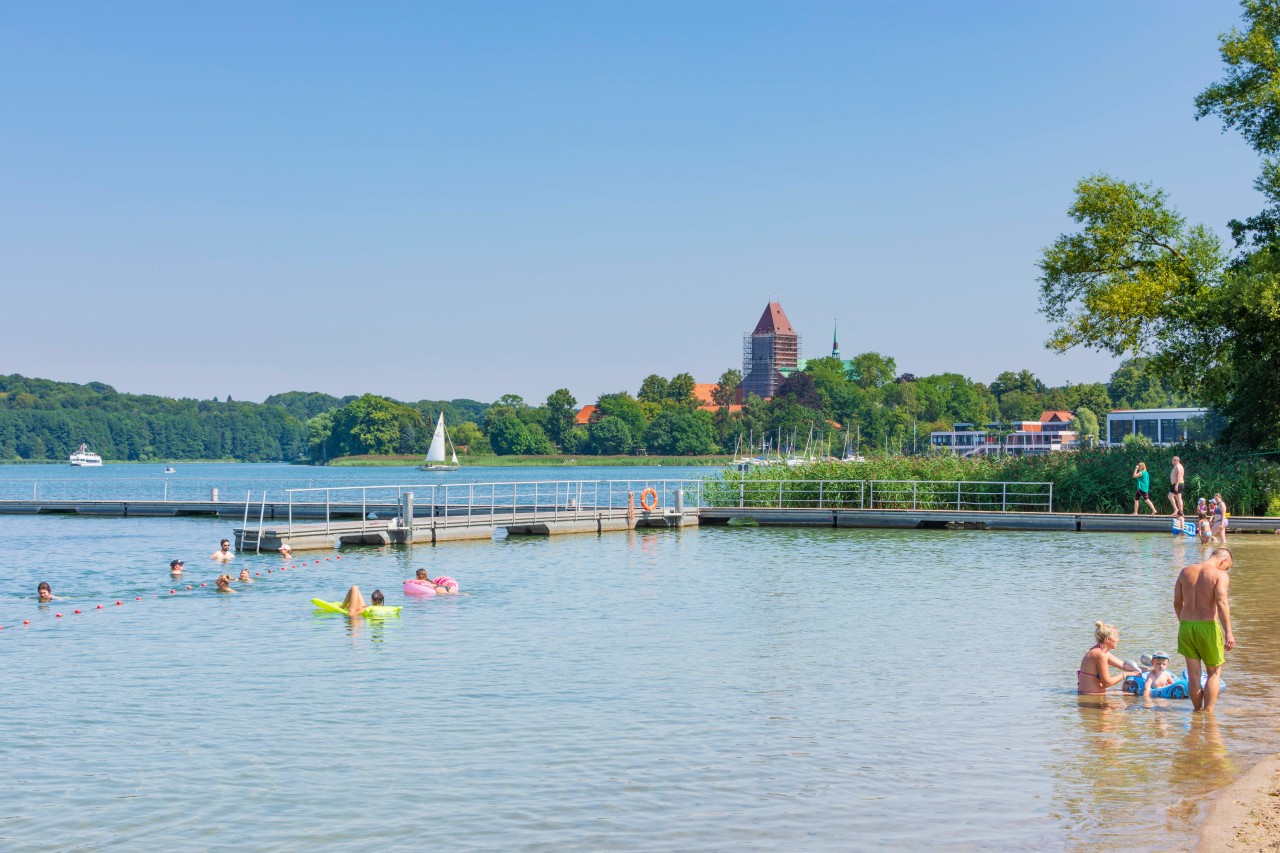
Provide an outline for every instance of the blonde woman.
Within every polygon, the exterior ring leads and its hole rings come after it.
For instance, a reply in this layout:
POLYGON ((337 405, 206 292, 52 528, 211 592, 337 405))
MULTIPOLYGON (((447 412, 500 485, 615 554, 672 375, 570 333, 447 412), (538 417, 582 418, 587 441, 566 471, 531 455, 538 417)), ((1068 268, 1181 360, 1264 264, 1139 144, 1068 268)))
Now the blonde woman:
POLYGON ((1118 647, 1119 632, 1116 627, 1097 620, 1095 624, 1095 636, 1096 644, 1086 652, 1077 670, 1078 694, 1085 695, 1103 694, 1107 689, 1123 683, 1125 672, 1141 672, 1138 667, 1121 660, 1111 653, 1118 647), (1121 673, 1113 677, 1109 674, 1111 666, 1120 669, 1121 673))
POLYGON ((1150 474, 1144 462, 1139 462, 1135 468, 1132 476, 1136 483, 1133 515, 1137 516, 1139 512, 1139 503, 1144 501, 1150 509, 1153 516, 1159 514, 1149 497, 1150 481, 1150 474))

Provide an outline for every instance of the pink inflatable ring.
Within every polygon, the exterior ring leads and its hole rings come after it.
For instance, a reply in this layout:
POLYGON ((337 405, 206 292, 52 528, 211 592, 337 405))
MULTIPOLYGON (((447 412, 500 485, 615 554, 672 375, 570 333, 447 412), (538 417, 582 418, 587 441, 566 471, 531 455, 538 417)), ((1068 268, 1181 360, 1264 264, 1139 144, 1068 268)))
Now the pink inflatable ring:
POLYGON ((431 581, 413 579, 404 581, 404 594, 427 597, 436 595, 435 586, 431 581))

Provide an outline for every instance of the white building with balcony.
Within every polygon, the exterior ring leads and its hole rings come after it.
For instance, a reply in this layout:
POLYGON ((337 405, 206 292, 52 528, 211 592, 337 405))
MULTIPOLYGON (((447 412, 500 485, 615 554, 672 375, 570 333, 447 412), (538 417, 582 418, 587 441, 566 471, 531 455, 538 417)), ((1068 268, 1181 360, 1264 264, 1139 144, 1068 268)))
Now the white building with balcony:
POLYGON ((1078 436, 1071 426, 1073 414, 1066 411, 1044 411, 1039 421, 1021 421, 1010 424, 1015 429, 1001 442, 1000 424, 991 424, 984 430, 976 430, 972 424, 956 423, 952 430, 932 431, 930 437, 931 446, 940 449, 947 449, 962 456, 996 452, 1002 450, 1015 455, 1042 454, 1075 448, 1078 436))

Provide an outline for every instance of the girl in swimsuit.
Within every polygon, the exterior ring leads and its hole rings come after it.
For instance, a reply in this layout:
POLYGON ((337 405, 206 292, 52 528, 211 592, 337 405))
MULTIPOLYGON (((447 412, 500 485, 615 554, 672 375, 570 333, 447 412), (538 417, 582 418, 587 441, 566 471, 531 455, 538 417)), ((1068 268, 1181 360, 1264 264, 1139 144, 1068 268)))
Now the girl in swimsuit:
POLYGON ((1077 671, 1078 693, 1084 695, 1103 694, 1109 688, 1121 684, 1125 677, 1125 670, 1135 671, 1137 667, 1126 667, 1125 663, 1111 653, 1118 645, 1119 633, 1117 627, 1098 621, 1095 625, 1095 638, 1097 642, 1084 656, 1077 671), (1110 666, 1120 669, 1121 673, 1113 677, 1110 674, 1110 666))

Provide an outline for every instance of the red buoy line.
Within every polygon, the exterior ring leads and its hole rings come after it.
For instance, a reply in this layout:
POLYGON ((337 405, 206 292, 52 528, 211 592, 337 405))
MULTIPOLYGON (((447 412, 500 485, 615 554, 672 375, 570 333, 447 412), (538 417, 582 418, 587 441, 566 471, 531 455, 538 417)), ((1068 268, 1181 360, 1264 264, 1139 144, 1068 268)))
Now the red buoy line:
MULTIPOLYGON (((300 564, 292 564, 286 567, 282 565, 275 570, 267 569, 265 573, 270 574, 274 571, 282 572, 291 569, 305 568, 308 564, 304 561, 300 564)), ((115 600, 113 606, 118 607, 124 607, 124 600, 115 600)), ((63 619, 65 615, 61 612, 54 612, 54 619, 63 619)), ((325 562, 340 560, 340 556, 336 555, 332 558, 326 557, 325 562)), ((30 626, 30 619, 22 619, 21 626, 30 626)), ((179 590, 172 588, 168 591, 168 595, 177 595, 179 590)), ((161 593, 153 593, 152 598, 161 598, 166 597, 161 593)), ((144 600, 143 596, 134 596, 134 602, 140 602, 144 600)), ((73 609, 72 615, 82 615, 81 609, 73 609)), ((15 625, 0 625, 0 629, 19 627, 15 625)), ((185 585, 184 592, 193 590, 193 585, 185 585)), ((99 610, 104 610, 103 604, 97 604, 94 609, 99 610)), ((258 577, 262 575, 262 571, 255 571, 254 575, 258 577)), ((201 582, 199 586, 203 588, 207 587, 207 582, 201 582)), ((315 566, 322 562, 318 559, 314 561, 315 566)))

